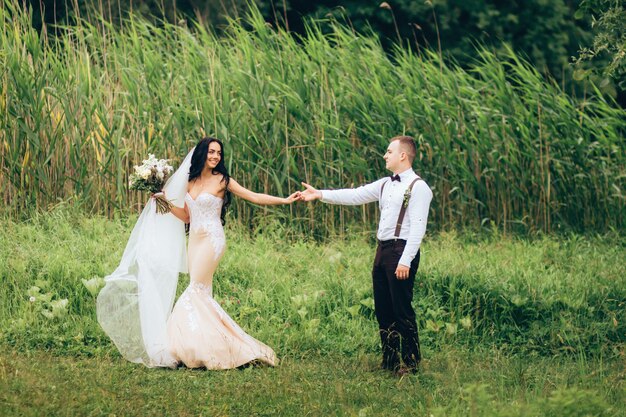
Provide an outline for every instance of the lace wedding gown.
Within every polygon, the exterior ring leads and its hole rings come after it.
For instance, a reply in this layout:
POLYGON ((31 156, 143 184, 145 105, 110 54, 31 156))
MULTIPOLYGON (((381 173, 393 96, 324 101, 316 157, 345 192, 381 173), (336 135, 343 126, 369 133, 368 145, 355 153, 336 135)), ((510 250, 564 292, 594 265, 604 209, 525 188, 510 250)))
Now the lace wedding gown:
POLYGON ((225 369, 234 368, 255 360, 274 366, 277 359, 272 349, 245 333, 228 315, 212 297, 212 285, 213 275, 225 250, 225 237, 220 217, 223 200, 212 194, 203 191, 195 200, 187 193, 185 198, 190 214, 190 227, 188 249, 188 269, 191 281, 175 305, 167 323, 167 333, 168 347, 172 356, 178 361, 191 368, 204 367, 208 369, 225 369))

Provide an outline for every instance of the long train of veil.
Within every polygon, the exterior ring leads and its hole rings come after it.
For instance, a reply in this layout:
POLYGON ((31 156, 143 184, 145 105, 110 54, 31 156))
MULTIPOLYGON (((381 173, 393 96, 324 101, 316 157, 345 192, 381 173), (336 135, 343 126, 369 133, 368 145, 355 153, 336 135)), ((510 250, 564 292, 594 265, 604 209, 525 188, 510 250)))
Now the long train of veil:
MULTIPOLYGON (((172 214, 161 215, 157 214, 155 201, 151 198, 135 224, 119 265, 112 274, 105 278, 105 286, 99 293, 96 304, 98 321, 106 333, 113 341, 124 358, 132 362, 144 364, 149 367, 174 367, 176 362, 169 352, 166 334, 166 323, 173 307, 179 272, 187 272, 186 242, 184 224, 172 214)), ((191 163, 192 149, 185 158, 175 173, 169 178, 164 187, 167 197, 178 207, 183 207, 191 163)))

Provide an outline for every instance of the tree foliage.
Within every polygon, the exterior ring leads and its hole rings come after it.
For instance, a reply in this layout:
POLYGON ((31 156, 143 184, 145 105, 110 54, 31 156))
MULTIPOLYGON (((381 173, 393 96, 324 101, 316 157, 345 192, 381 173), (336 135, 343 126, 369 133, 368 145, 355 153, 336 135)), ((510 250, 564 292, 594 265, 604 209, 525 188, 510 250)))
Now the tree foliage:
POLYGON ((599 67, 604 74, 618 79, 622 87, 626 86, 625 74, 626 76, 626 9, 623 2, 619 0, 583 0, 577 14, 578 19, 590 14, 592 22, 591 26, 595 31, 592 46, 582 48, 576 62, 580 64, 585 61, 599 61, 604 55, 607 63, 599 67))

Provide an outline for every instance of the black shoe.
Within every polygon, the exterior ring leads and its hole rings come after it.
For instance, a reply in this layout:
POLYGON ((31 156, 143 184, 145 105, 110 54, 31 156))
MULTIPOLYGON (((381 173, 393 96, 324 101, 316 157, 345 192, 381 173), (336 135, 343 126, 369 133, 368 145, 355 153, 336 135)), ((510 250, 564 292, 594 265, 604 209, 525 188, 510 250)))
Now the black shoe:
POLYGON ((398 369, 394 372, 397 376, 401 378, 401 377, 409 375, 414 375, 418 373, 419 362, 413 366, 407 367, 409 366, 403 366, 398 369))

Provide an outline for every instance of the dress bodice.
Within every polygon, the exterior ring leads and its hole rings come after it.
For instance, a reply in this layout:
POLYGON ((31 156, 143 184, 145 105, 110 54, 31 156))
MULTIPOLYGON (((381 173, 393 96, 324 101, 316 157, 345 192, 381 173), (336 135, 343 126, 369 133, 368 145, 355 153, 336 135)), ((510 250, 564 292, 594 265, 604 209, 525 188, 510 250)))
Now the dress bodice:
POLYGON ((225 237, 220 216, 223 203, 223 199, 207 192, 202 192, 194 200, 188 192, 185 198, 190 214, 190 231, 197 233, 205 233, 209 235, 213 243, 216 259, 220 255, 225 245, 225 237))
POLYGON ((201 192, 195 200, 194 200, 188 192, 185 198, 190 212, 190 228, 193 230, 201 229, 210 224, 216 222, 221 224, 220 215, 223 203, 222 199, 208 192, 201 192))

